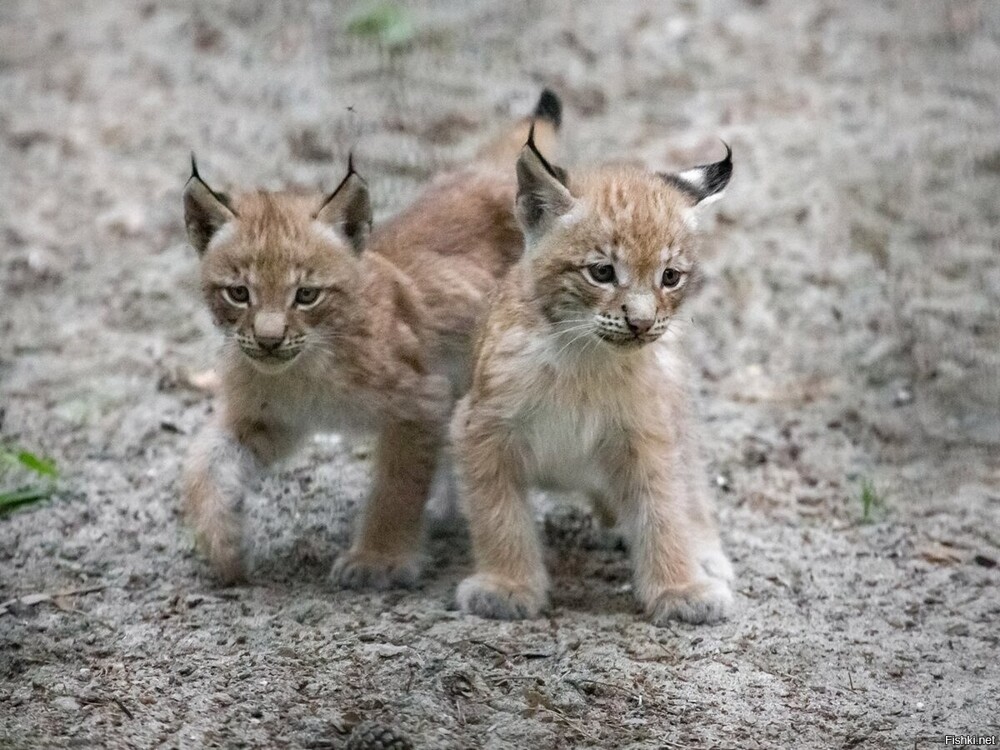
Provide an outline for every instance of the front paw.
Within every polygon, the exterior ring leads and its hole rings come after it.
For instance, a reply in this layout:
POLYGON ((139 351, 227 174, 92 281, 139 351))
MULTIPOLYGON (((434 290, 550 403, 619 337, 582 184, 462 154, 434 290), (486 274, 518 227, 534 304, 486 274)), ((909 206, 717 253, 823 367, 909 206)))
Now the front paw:
POLYGON ((330 580, 337 587, 353 589, 368 589, 383 590, 399 587, 410 588, 416 584, 420 573, 419 557, 393 557, 377 553, 353 550, 343 554, 335 561, 330 574, 330 580))
POLYGON ((734 570, 732 564, 720 549, 702 555, 699 562, 703 570, 707 576, 721 580, 727 583, 732 583, 734 579, 734 570))
POLYGON ((661 626, 665 625, 671 620, 678 620, 694 624, 706 624, 719 622, 728 618, 733 606, 733 596, 728 584, 717 578, 709 578, 681 587, 677 587, 666 590, 657 597, 651 608, 651 617, 653 624, 661 626))
POLYGON ((537 617, 546 602, 545 591, 522 585, 512 585, 493 576, 481 574, 477 574, 462 581, 457 590, 457 604, 463 612, 493 619, 511 620, 537 617))
POLYGON ((240 536, 220 533, 217 531, 209 533, 204 532, 196 534, 196 548, 209 562, 213 575, 221 584, 226 586, 240 583, 246 580, 246 567, 245 554, 240 536))

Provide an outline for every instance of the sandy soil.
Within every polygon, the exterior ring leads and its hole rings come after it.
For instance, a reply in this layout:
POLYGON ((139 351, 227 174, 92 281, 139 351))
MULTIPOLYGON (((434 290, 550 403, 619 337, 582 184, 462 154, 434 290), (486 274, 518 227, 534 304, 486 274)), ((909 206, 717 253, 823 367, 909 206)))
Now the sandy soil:
POLYGON ((421 748, 932 747, 946 733, 999 734, 1000 673, 1000 290, 1000 5, 991 2, 671 1, 630 5, 604 2, 413 4, 413 43, 394 54, 344 33, 350 6, 329 2, 78 2, 0 4, 0 440, 52 456, 63 471, 59 497, 0 519, 0 600, 91 588, 50 601, 20 600, 0 614, 0 747, 343 747, 354 724, 372 719, 394 727, 421 748), (656 629, 635 610, 624 553, 589 543, 562 511, 549 518, 555 603, 545 619, 504 625, 462 616, 452 609, 454 587, 471 562, 464 535, 434 539, 426 579, 416 591, 368 595, 330 591, 323 580, 367 485, 368 455, 331 437, 320 438, 252 495, 256 565, 252 586, 213 588, 178 517, 177 476, 184 449, 211 409, 211 399, 179 386, 178 371, 205 367, 217 342, 195 289, 196 258, 183 241, 179 198, 193 147, 211 181, 267 185, 335 185, 352 146, 384 216, 404 203, 429 173, 468 154, 499 119, 525 111, 544 84, 566 99, 566 163, 630 157, 664 169, 718 156, 722 136, 736 151, 736 177, 710 228, 708 283, 691 308, 687 331, 701 376, 701 407, 725 540, 738 568, 739 612, 724 626, 656 629), (871 482, 886 507, 862 524, 861 485, 871 482))

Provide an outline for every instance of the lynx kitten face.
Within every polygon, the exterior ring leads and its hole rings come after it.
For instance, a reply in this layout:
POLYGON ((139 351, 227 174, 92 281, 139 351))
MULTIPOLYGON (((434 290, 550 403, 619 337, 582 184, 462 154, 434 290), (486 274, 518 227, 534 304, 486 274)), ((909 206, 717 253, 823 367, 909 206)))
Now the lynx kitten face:
POLYGON ((559 330, 591 337, 620 347, 635 348, 656 340, 665 333, 697 276, 693 209, 704 200, 697 185, 707 184, 716 192, 724 187, 731 164, 728 148, 725 161, 687 172, 688 178, 652 174, 636 168, 607 168, 574 178, 570 194, 565 172, 549 165, 531 148, 519 168, 527 189, 519 200, 522 221, 528 228, 529 254, 535 294, 547 319, 559 330))
POLYGON ((493 302, 479 341, 472 387, 456 409, 451 428, 478 570, 458 587, 458 603, 463 610, 488 617, 517 618, 537 615, 547 601, 548 579, 527 491, 531 486, 583 493, 591 499, 599 516, 616 520, 626 535, 633 559, 636 595, 658 625, 675 618, 698 623, 722 620, 730 610, 732 567, 722 550, 699 457, 683 357, 674 337, 663 337, 690 289, 697 270, 693 211, 727 185, 732 168, 729 149, 724 160, 675 175, 658 175, 631 168, 605 168, 575 176, 547 162, 530 138, 518 161, 516 210, 525 236, 525 257, 509 272, 493 302))
POLYGON ((202 290, 215 322, 225 334, 232 353, 240 352, 262 373, 280 373, 298 358, 318 353, 329 356, 335 351, 338 332, 349 328, 358 287, 359 265, 357 255, 371 224, 367 193, 353 167, 332 195, 322 199, 275 193, 247 193, 234 201, 212 190, 202 181, 195 167, 184 198, 191 241, 202 254, 202 290))

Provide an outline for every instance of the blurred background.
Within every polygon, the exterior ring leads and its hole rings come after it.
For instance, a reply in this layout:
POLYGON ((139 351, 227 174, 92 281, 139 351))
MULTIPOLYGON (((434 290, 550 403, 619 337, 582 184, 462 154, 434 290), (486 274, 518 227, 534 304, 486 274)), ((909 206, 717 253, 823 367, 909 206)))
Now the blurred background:
POLYGON ((425 747, 709 746, 910 746, 917 738, 996 727, 998 582, 1000 502, 1000 4, 985 1, 671 0, 656 3, 530 2, 58 2, 0 4, 0 705, 0 746, 37 747, 72 737, 85 745, 257 746, 340 747, 355 724, 368 719, 394 723, 425 747), (371 595, 330 593, 323 579, 368 483, 368 452, 323 436, 251 496, 257 565, 254 586, 214 590, 178 517, 176 477, 186 447, 213 407, 192 376, 209 365, 218 342, 198 295, 196 254, 184 242, 180 198, 192 149, 212 186, 332 188, 343 177, 348 150, 371 187, 378 219, 403 207, 432 173, 462 161, 503 121, 526 114, 545 85, 565 102, 561 162, 569 167, 619 158, 669 170, 719 158, 722 138, 733 146, 736 176, 706 227, 706 285, 685 320, 724 538, 738 567, 741 613, 720 628, 656 631, 634 611, 622 552, 587 548, 557 516, 548 520, 556 588, 551 619, 507 626, 460 618, 449 609, 455 584, 470 562, 465 537, 434 542, 426 584, 418 592, 371 595))

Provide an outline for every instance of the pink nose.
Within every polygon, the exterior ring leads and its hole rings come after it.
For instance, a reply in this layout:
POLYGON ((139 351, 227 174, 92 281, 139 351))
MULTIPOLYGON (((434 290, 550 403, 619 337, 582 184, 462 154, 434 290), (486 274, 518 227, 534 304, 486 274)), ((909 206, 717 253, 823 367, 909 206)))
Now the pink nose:
POLYGON ((269 351, 273 351, 279 348, 284 340, 284 334, 277 336, 265 336, 255 335, 255 341, 262 350, 269 351))
POLYGON ((626 323, 630 331, 636 336, 640 336, 646 333, 652 328, 654 321, 652 318, 634 318, 626 317, 626 323))
POLYGON ((254 340, 260 348, 266 351, 274 351, 281 345, 285 338, 287 330, 287 322, 284 315, 278 312, 261 311, 256 314, 253 323, 254 340))

